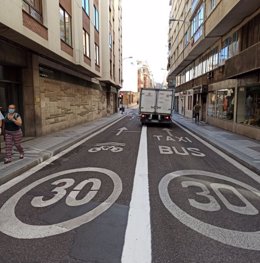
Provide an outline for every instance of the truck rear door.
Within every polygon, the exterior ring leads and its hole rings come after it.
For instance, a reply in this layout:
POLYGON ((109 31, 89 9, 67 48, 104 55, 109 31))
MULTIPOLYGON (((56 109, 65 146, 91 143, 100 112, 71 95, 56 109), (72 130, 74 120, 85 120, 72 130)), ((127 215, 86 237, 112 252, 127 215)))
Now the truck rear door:
POLYGON ((155 112, 156 98, 156 91, 154 90, 147 89, 143 89, 141 92, 140 110, 140 112, 148 113, 152 113, 155 112))
POLYGON ((173 92, 172 90, 160 90, 158 91, 157 104, 157 108, 156 112, 159 114, 171 114, 172 110, 173 92))

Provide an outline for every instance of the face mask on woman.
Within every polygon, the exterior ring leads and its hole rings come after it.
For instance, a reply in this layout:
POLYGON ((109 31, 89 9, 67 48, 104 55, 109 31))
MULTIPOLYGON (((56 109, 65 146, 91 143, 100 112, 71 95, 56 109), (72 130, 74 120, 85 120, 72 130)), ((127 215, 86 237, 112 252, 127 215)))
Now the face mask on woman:
POLYGON ((12 114, 13 113, 15 112, 15 109, 8 109, 8 112, 12 114))

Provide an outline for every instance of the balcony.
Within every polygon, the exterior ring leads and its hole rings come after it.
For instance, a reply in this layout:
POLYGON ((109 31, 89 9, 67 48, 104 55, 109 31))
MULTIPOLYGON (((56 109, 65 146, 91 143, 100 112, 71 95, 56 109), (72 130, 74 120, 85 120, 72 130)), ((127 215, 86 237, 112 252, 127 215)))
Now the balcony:
POLYGON ((227 60, 225 64, 225 74, 226 78, 231 78, 236 77, 239 75, 244 74, 257 69, 260 69, 260 43, 258 43, 241 52, 241 53, 227 60))
POLYGON ((184 69, 193 61, 205 52, 209 48, 213 46, 219 39, 221 37, 231 31, 235 26, 239 24, 245 19, 256 11, 259 7, 259 1, 250 1, 250 4, 248 4, 248 0, 232 1, 228 2, 222 0, 220 3, 208 17, 204 24, 204 31, 202 37, 195 43, 190 40, 190 45, 187 46, 181 54, 178 60, 173 67, 172 66, 169 72, 169 76, 173 77, 177 75, 184 69))

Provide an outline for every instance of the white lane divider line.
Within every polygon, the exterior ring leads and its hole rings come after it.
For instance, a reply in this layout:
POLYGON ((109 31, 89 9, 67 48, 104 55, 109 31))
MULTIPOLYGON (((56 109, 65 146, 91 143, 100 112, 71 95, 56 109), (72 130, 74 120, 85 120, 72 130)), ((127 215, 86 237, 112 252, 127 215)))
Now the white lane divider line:
POLYGON ((143 126, 142 130, 141 135, 138 154, 133 187, 132 195, 131 199, 127 225, 121 263, 152 263, 151 248, 151 235, 150 212, 149 187, 148 176, 148 165, 147 142, 147 127, 143 126))

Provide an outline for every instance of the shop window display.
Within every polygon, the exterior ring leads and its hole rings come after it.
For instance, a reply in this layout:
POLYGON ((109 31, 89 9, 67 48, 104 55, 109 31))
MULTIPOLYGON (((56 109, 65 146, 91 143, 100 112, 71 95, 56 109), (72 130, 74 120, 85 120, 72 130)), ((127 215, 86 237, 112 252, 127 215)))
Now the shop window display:
POLYGON ((233 120, 234 116, 234 95, 235 93, 233 88, 229 88, 231 89, 223 89, 210 93, 209 94, 209 99, 208 108, 207 112, 208 116, 215 117, 222 119, 233 120))
POLYGON ((209 100, 208 102, 207 115, 211 117, 216 117, 216 92, 212 92, 208 94, 209 100))
POLYGON ((237 118, 237 122, 243 124, 259 127, 260 127, 260 87, 250 87, 246 88, 244 87, 240 87, 238 93, 238 103, 237 118))
POLYGON ((217 91, 217 92, 216 113, 218 118, 222 119, 233 120, 234 106, 234 89, 230 88, 232 89, 222 89, 217 91))

